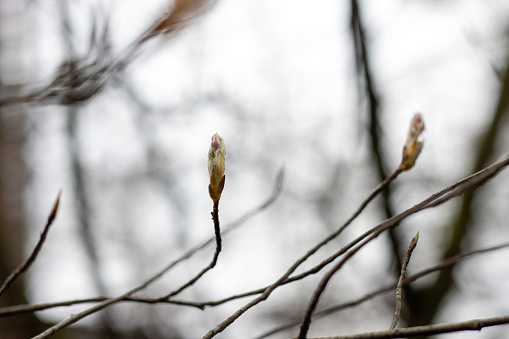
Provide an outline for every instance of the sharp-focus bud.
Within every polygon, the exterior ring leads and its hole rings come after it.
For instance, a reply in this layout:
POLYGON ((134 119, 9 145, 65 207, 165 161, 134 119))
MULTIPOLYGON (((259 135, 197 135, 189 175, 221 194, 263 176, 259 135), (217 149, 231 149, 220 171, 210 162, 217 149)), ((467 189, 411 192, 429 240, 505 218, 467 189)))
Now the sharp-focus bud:
POLYGON ((400 170, 407 170, 411 169, 414 165, 421 151, 424 144, 422 138, 422 134, 425 128, 424 122, 420 113, 416 113, 413 118, 411 124, 408 135, 405 145, 403 149, 403 158, 400 166, 400 170))
POLYGON ((210 148, 208 158, 208 168, 210 179, 209 190, 209 194, 211 198, 214 202, 219 202, 221 195, 225 182, 225 162, 226 150, 223 139, 216 133, 212 137, 211 147, 210 148))

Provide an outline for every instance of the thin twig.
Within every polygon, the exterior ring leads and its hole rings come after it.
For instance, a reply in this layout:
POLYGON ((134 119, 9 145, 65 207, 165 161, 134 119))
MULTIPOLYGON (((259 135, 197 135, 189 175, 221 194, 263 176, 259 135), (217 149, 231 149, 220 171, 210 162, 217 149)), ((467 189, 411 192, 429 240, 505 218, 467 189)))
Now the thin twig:
POLYGON ((398 168, 391 176, 387 178, 373 190, 370 194, 361 204, 348 220, 337 230, 324 239, 296 261, 276 282, 266 288, 261 295, 245 305, 206 334, 202 339, 209 339, 213 337, 224 330, 244 313, 251 308, 261 302, 267 299, 276 288, 285 283, 289 277, 297 268, 322 247, 335 238, 348 226, 381 191, 402 172, 398 168))
MULTIPOLYGON (((263 211, 276 201, 282 192, 284 177, 284 166, 278 172, 273 188, 273 190, 268 198, 258 206, 247 212, 235 221, 227 225, 221 232, 222 237, 236 230, 254 216, 263 211)), ((69 306, 86 303, 102 302, 113 297, 97 297, 95 298, 79 299, 59 302, 29 305, 19 305, 0 308, 0 317, 11 316, 23 313, 38 311, 65 306, 69 306)), ((215 235, 201 244, 196 246, 168 265, 138 287, 142 289, 159 278, 179 263, 190 257, 200 250, 205 248, 215 240, 215 235)), ((207 306, 216 306, 224 302, 214 302, 197 303, 188 301, 168 300, 160 300, 160 298, 148 298, 131 296, 125 297, 119 301, 129 301, 149 303, 167 303, 195 307, 203 309, 207 306)))
MULTIPOLYGON (((225 227, 225 228, 221 233, 222 237, 238 228, 251 218, 264 210, 268 207, 280 196, 283 187, 284 173, 284 167, 282 167, 277 174, 273 190, 268 199, 259 206, 246 213, 234 222, 225 227)), ((178 264, 188 259, 201 250, 205 248, 216 240, 216 236, 213 236, 199 245, 194 247, 169 264, 139 286, 139 290, 143 289, 161 277, 178 264)))
MULTIPOLYGON (((118 302, 126 300, 139 291, 144 289, 152 283, 160 278, 169 270, 182 261, 190 257, 200 249, 206 247, 210 241, 208 241, 203 244, 193 249, 165 267, 157 273, 136 287, 125 293, 115 298, 109 298, 92 307, 81 312, 73 315, 53 326, 34 338, 39 339, 47 338, 62 329, 102 309, 118 302)), ((275 188, 271 197, 266 202, 256 209, 248 213, 231 226, 230 230, 239 227, 241 224, 254 215, 269 206, 277 197, 281 191, 284 171, 280 169, 276 182, 275 188)), ((159 301, 163 303, 166 301, 159 301)))
POLYGON ((411 257, 411 255, 417 244, 419 236, 419 231, 414 238, 412 238, 403 263, 402 266, 400 275, 398 283, 396 289, 396 306, 394 315, 393 320, 391 324, 390 329, 391 330, 395 329, 399 321, 402 305, 402 293, 403 287, 405 280, 406 274, 406 270, 411 257))
MULTIPOLYGON (((36 312, 58 307, 66 307, 89 303, 99 303, 113 298, 110 297, 95 297, 93 298, 79 299, 56 302, 24 305, 18 305, 0 308, 0 317, 8 317, 26 313, 36 312)), ((160 301, 154 298, 145 298, 132 296, 123 298, 120 302, 132 302, 148 304, 161 303, 192 307, 202 310, 206 307, 200 303, 189 301, 172 300, 160 301)))
POLYGON ((55 219, 58 209, 60 199, 61 195, 61 189, 57 196, 57 198, 54 204, 51 212, 47 220, 47 222, 42 233, 41 232, 40 238, 34 249, 28 258, 9 275, 4 282, 0 288, 0 295, 2 295, 17 278, 23 273, 25 273, 36 259, 45 241, 51 225, 55 219))
MULTIPOLYGON (((393 221, 397 223, 412 214, 424 209, 427 205, 451 191, 460 186, 478 178, 482 178, 482 182, 492 177, 509 164, 509 157, 505 159, 471 175, 442 190, 432 195, 420 203, 377 226, 375 229, 383 227, 390 226, 393 221)), ((118 297, 108 299, 95 306, 76 314, 57 324, 36 338, 38 339, 47 338, 61 329, 73 323, 110 305, 126 299, 135 293, 145 288, 150 284, 161 277, 169 269, 174 265, 168 265, 168 266, 135 288, 118 297)), ((264 290, 264 294, 246 305, 216 327, 206 337, 210 338, 218 333, 222 331, 237 319, 241 315, 251 307, 263 300, 265 300, 273 290, 268 290, 272 285, 264 290)), ((357 239, 344 248, 345 251, 355 245, 357 239)), ((275 289, 282 282, 278 280, 275 284, 275 289)), ((295 270, 293 269, 289 274, 295 270)))
MULTIPOLYGON (((509 247, 509 242, 476 250, 468 251, 447 259, 438 264, 434 265, 415 274, 405 279, 405 284, 408 284, 432 273, 453 265, 463 259, 473 255, 485 253, 498 250, 509 247)), ((314 314, 313 319, 321 318, 327 315, 359 305, 366 301, 371 299, 384 293, 392 291, 398 284, 394 282, 362 296, 354 300, 327 308, 314 314)), ((276 327, 257 336, 253 339, 263 339, 271 336, 277 333, 291 328, 301 324, 301 320, 298 320, 276 327)))
POLYGON ((338 336, 314 338, 308 338, 311 339, 378 339, 401 338, 420 336, 432 335, 464 331, 479 331, 483 328, 486 327, 509 324, 509 315, 497 317, 480 319, 474 319, 461 322, 437 324, 433 325, 410 327, 411 328, 396 329, 387 331, 373 332, 343 336, 338 336))
POLYGON ((115 298, 108 299, 81 312, 71 315, 66 319, 60 322, 49 328, 40 334, 31 339, 41 339, 48 338, 64 328, 73 324, 87 316, 97 312, 112 304, 116 303, 133 294, 138 290, 134 289, 122 295, 115 298))
MULTIPOLYGON (((509 157, 506 158, 471 175, 430 196, 413 207, 401 213, 370 230, 366 232, 355 240, 332 255, 329 258, 313 268, 296 276, 289 278, 280 285, 301 279, 309 275, 317 272, 323 268, 325 263, 329 263, 343 254, 364 238, 375 231, 378 227, 389 225, 394 228, 396 224, 410 215, 425 209, 435 201, 446 195, 450 200, 456 195, 447 195, 460 187, 467 189, 485 182, 495 176, 504 168, 509 165, 509 157)), ((263 289, 256 290, 214 302, 214 305, 242 297, 259 294, 267 290, 270 286, 263 289)), ((227 322, 228 318, 222 324, 227 322)), ((440 202, 445 202, 445 199, 440 202)))
MULTIPOLYGON (((405 211, 383 222, 377 226, 366 232, 334 254, 333 257, 337 258, 345 253, 354 246, 372 233, 376 232, 375 237, 368 239, 368 242, 375 238, 382 232, 398 225, 398 223, 410 215, 418 212, 423 209, 429 204, 460 186, 470 181, 480 178, 485 181, 494 176, 509 164, 509 156, 503 160, 471 175, 432 195, 405 211)), ((320 248, 325 243, 333 239, 332 235, 338 235, 348 223, 329 236, 293 264, 281 278, 271 285, 267 287, 261 295, 239 309, 233 314, 207 333, 202 339, 209 339, 213 337, 224 330, 249 309, 262 301, 266 300, 273 290, 282 285, 295 270, 299 266, 320 248)), ((312 310, 310 316, 314 313, 312 310)), ((363 203, 362 205, 368 205, 363 203)))
MULTIPOLYGON (((26 305, 19 305, 0 308, 0 317, 5 317, 45 310, 58 307, 64 307, 88 303, 93 303, 100 302, 111 299, 110 297, 96 297, 94 298, 80 299, 57 302, 26 305)), ((477 254, 482 254, 503 249, 509 247, 509 243, 505 243, 493 246, 466 252, 447 259, 440 263, 423 270, 405 279, 405 284, 415 281, 434 272, 453 265, 461 260, 477 254)), ((391 291, 396 287, 396 283, 392 283, 367 294, 359 298, 343 304, 333 306, 316 313, 313 318, 320 318, 339 311, 356 306, 381 294, 391 291)), ((185 306, 194 307, 202 310, 209 306, 215 306, 222 304, 215 301, 205 302, 195 302, 178 300, 174 300, 159 301, 159 298, 148 298, 132 296, 126 297, 121 302, 158 303, 164 303, 185 306)), ((256 339, 262 339, 300 324, 300 320, 295 322, 285 324, 257 336, 256 339)))
MULTIPOLYGON (((355 254, 368 243, 374 239, 385 230, 389 228, 384 228, 379 230, 354 247, 348 252, 347 252, 350 248, 350 244, 345 247, 342 254, 346 253, 341 261, 331 268, 322 278, 316 288, 310 301, 307 306, 298 337, 298 339, 305 339, 307 335, 313 314, 318 304, 318 302, 333 275, 355 254)), ((364 235, 355 240, 351 244, 363 239, 364 235)))
POLYGON ((160 300, 166 300, 178 294, 184 290, 191 286, 198 280, 207 272, 213 268, 214 268, 217 263, 217 260, 222 248, 218 209, 219 203, 218 201, 215 201, 213 207, 212 217, 214 224, 215 235, 216 241, 216 249, 212 260, 207 267, 203 268, 196 276, 191 279, 186 283, 176 290, 175 290, 160 298, 160 300))
MULTIPOLYGON (((34 339, 42 339, 47 338, 64 328, 82 319, 87 316, 96 312, 112 304, 122 301, 131 296, 138 291, 144 288, 148 285, 148 281, 143 284, 133 289, 118 297, 104 300, 104 301, 94 306, 79 313, 73 314, 66 319, 49 328, 42 333, 34 337, 34 339)), ((221 238, 219 221, 218 206, 219 202, 214 202, 212 216, 213 218, 216 241, 216 249, 211 263, 196 276, 178 289, 169 294, 165 299, 175 295, 192 285, 209 270, 215 266, 218 257, 221 250, 221 238)))
POLYGON ((299 335, 299 339, 305 338, 307 334, 313 313, 318 303, 320 297, 324 291, 329 281, 336 272, 359 250, 386 230, 396 227, 402 220, 411 215, 418 212, 438 199, 470 181, 472 186, 476 185, 493 177, 501 170, 509 164, 509 156, 503 160, 471 175, 440 191, 430 196, 419 203, 399 214, 385 221, 361 235, 334 254, 334 256, 338 257, 346 253, 343 259, 327 272, 320 282, 315 290, 306 310, 299 335))

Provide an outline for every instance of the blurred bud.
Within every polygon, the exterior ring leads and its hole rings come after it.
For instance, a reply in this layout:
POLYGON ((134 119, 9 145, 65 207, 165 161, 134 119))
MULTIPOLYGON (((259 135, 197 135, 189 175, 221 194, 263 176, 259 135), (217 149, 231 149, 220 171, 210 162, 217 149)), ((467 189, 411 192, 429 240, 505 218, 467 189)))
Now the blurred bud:
POLYGON ((210 148, 208 158, 208 167, 210 179, 209 190, 209 194, 211 198, 214 202, 219 202, 224 185, 225 181, 225 162, 226 150, 223 139, 216 133, 212 137, 211 147, 210 148))
POLYGON ((416 113, 413 118, 411 124, 405 145, 403 149, 403 158, 400 166, 400 170, 407 170, 411 169, 414 165, 422 149, 424 143, 421 136, 425 128, 424 122, 420 113, 416 113))

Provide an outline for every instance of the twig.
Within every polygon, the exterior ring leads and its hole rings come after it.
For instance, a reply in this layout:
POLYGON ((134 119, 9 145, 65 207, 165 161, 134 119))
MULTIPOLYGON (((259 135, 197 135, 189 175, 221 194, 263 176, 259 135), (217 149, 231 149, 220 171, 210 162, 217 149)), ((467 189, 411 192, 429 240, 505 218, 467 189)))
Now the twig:
MULTIPOLYGON (((47 338, 58 331, 80 320, 81 319, 115 303, 129 299, 134 294, 139 291, 144 289, 152 283, 160 278, 169 270, 182 261, 190 257, 199 250, 207 246, 214 238, 193 249, 165 267, 157 273, 136 287, 125 293, 115 298, 108 298, 96 305, 77 314, 72 315, 54 326, 48 329, 35 338, 40 339, 47 338)), ((276 182, 275 188, 271 197, 266 202, 256 209, 248 213, 231 226, 230 231, 240 226, 244 222, 255 214, 269 206, 273 202, 281 192, 283 176, 284 171, 280 169, 276 182)), ((167 301, 158 301, 162 303, 167 301)))
MULTIPOLYGON (((248 212, 232 223, 225 227, 221 233, 222 237, 238 228, 251 218, 264 210, 272 204, 279 196, 282 191, 284 176, 284 168, 282 167, 277 174, 273 190, 268 199, 259 206, 248 212)), ((191 257, 199 251, 205 248, 216 240, 216 236, 213 236, 201 244, 194 247, 169 264, 139 286, 141 290, 160 278, 178 264, 191 257)))
MULTIPOLYGON (((408 284, 425 276, 437 271, 453 265, 463 259, 473 255, 485 253, 498 250, 509 247, 509 243, 505 243, 494 246, 485 248, 462 253, 453 257, 447 259, 436 265, 434 265, 415 274, 405 279, 405 284, 408 284)), ((366 301, 384 293, 392 291, 398 284, 395 282, 382 287, 354 300, 327 308, 314 314, 313 319, 318 318, 359 305, 366 301)), ((255 339, 263 339, 280 332, 301 324, 301 320, 297 320, 271 329, 255 337, 255 339)))
POLYGON ((337 230, 331 234, 315 246, 295 262, 276 282, 264 289, 263 293, 259 296, 239 309, 232 315, 219 324, 205 335, 202 339, 209 339, 213 337, 224 330, 249 309, 268 298, 275 289, 286 282, 288 278, 297 268, 311 256, 322 247, 335 238, 350 224, 379 193, 393 180, 402 172, 398 169, 394 173, 375 188, 371 193, 361 204, 348 220, 337 230))
POLYGON ((424 209, 431 203, 468 182, 473 186, 494 177, 497 173, 509 164, 509 156, 507 158, 467 177, 444 189, 430 196, 419 203, 399 214, 383 222, 355 239, 338 251, 333 256, 338 257, 346 253, 345 257, 326 273, 318 285, 307 307, 299 335, 300 339, 305 338, 307 334, 313 313, 318 303, 320 297, 332 276, 359 250, 364 246, 377 237, 383 232, 397 226, 405 218, 424 209))
POLYGON ((204 275, 208 271, 215 267, 220 252, 222 248, 218 209, 219 201, 215 201, 213 207, 212 217, 214 224, 215 235, 216 243, 216 249, 212 260, 207 267, 203 268, 196 276, 191 279, 186 283, 176 290, 160 298, 161 301, 166 300, 178 294, 184 290, 191 286, 204 275))
MULTIPOLYGON (((73 314, 66 319, 49 328, 42 333, 34 337, 34 339, 42 339, 47 338, 64 328, 82 319, 87 316, 96 312, 112 304, 122 301, 131 296, 138 291, 146 287, 152 279, 148 279, 150 280, 118 297, 107 299, 100 303, 79 313, 73 314)), ((178 289, 174 291, 164 298, 165 300, 170 296, 174 296, 193 284, 209 270, 215 266, 219 253, 221 250, 221 240, 219 220, 218 207, 219 202, 214 202, 212 215, 214 223, 216 242, 216 248, 212 262, 196 276, 178 289)))
POLYGON ((378 339, 401 338, 448 333, 464 331, 479 331, 485 327, 507 324, 509 323, 509 315, 497 317, 480 319, 474 319, 466 321, 453 323, 447 323, 398 329, 391 330, 387 331, 373 332, 352 335, 314 338, 308 338, 311 339, 378 339))
MULTIPOLYGON (((58 307, 66 307, 89 303, 99 303, 113 298, 109 297, 95 297, 93 298, 79 299, 57 302, 36 304, 22 305, 18 305, 0 308, 0 317, 8 317, 26 313, 36 312, 58 307)), ((120 302, 132 302, 149 304, 162 303, 192 307, 202 310, 206 307, 202 303, 198 303, 189 301, 172 300, 160 301, 154 298, 145 298, 132 296, 123 298, 120 302)))
MULTIPOLYGON (((310 301, 307 306, 298 337, 298 339, 305 339, 307 335, 313 314, 318 304, 320 298, 333 275, 355 254, 368 243, 380 235, 385 230, 389 228, 384 228, 379 230, 354 247, 350 245, 351 243, 356 243, 366 237, 363 235, 355 240, 343 248, 342 254, 346 253, 341 261, 339 262, 328 271, 320 281, 316 288, 310 301), (348 253, 347 251, 352 247, 353 247, 348 253)), ((396 223, 390 226, 398 225, 396 223)))
MULTIPOLYGON (((277 174, 272 193, 267 199, 258 206, 247 212, 235 221, 226 226, 221 233, 222 237, 236 230, 251 218, 264 210, 272 204, 280 196, 283 187, 284 173, 284 167, 282 167, 277 174)), ((94 298, 80 299, 59 302, 29 305, 19 305, 8 307, 0 308, 0 317, 11 316, 23 313, 38 311, 65 306, 70 306, 85 303, 102 302, 108 299, 112 299, 112 297, 98 297, 94 298)), ((165 267, 156 274, 139 286, 140 289, 144 288, 159 278, 179 263, 211 244, 216 238, 213 236, 201 244, 191 249, 180 257, 165 267)), ((207 306, 216 306, 225 302, 210 302, 200 303, 172 300, 160 300, 160 298, 148 298, 131 296, 125 297, 120 301, 129 301, 151 303, 161 302, 162 303, 176 304, 195 307, 203 309, 207 306)))
MULTIPOLYGON (((19 305, 0 308, 0 317, 6 317, 59 307, 64 307, 88 303, 101 302, 112 298, 108 297, 98 297, 94 298, 80 299, 57 302, 27 305, 19 305)), ((405 279, 405 283, 407 284, 446 267, 451 266, 463 259, 473 255, 481 254, 503 249, 509 247, 509 242, 477 250, 468 251, 447 259, 440 263, 423 270, 405 279)), ((316 313, 312 318, 320 318, 329 314, 359 305, 363 302, 384 293, 393 290, 396 286, 396 282, 380 288, 357 299, 339 305, 333 306, 316 313)), ((163 303, 194 307, 200 309, 204 309, 208 306, 216 306, 223 303, 218 301, 204 302, 195 302, 176 300, 159 301, 159 298, 147 298, 132 296, 121 300, 122 302, 157 303, 163 303)), ((300 324, 300 321, 286 324, 270 330, 256 337, 256 339, 262 339, 300 324)))
POLYGON ((399 321, 402 305, 402 295, 403 285, 405 281, 406 271, 411 255, 417 244, 419 236, 419 231, 414 238, 412 238, 411 242, 407 251, 404 261, 402 265, 401 272, 397 286, 396 291, 396 306, 394 315, 392 323, 390 327, 390 331, 391 330, 395 329, 399 321))
MULTIPOLYGON (((492 177, 509 164, 509 158, 505 159, 469 176, 442 190, 432 195, 420 203, 377 226, 375 229, 388 226, 394 222, 399 222, 410 215, 424 209, 430 203, 439 198, 463 184, 465 184, 476 178, 484 178, 481 181, 492 177)), ((150 284, 161 277, 169 269, 174 266, 172 263, 156 274, 135 288, 118 297, 108 299, 93 307, 72 316, 49 329, 36 338, 39 339, 46 338, 61 329, 73 323, 110 305, 123 300, 137 292, 145 288, 150 284)), ((212 336, 206 336, 206 338, 210 338, 218 333, 222 331, 237 319, 241 315, 251 307, 263 300, 265 300, 273 290, 268 290, 272 285, 264 289, 264 294, 243 307, 236 312, 230 317, 214 328, 208 335, 212 334, 212 336)), ((357 239, 344 248, 344 252, 356 244, 357 239)), ((275 284, 275 289, 282 282, 278 280, 275 284)), ((295 270, 294 268, 288 275, 295 270)))
POLYGON ((100 310, 110 305, 120 301, 129 296, 135 293, 138 289, 134 289, 118 297, 114 298, 108 299, 98 304, 79 313, 73 314, 66 319, 60 322, 49 328, 40 334, 31 339, 39 339, 48 338, 64 328, 78 321, 91 314, 95 313, 100 310))
MULTIPOLYGON (((376 232, 374 239, 382 232, 398 225, 398 223, 410 215, 418 212, 423 209, 429 204, 467 182, 481 178, 481 182, 487 180, 495 175, 509 164, 509 156, 505 159, 471 175, 438 192, 433 194, 419 203, 399 214, 383 222, 377 226, 366 232, 334 254, 332 257, 336 258, 345 253, 354 246, 372 233, 376 232)), ((327 242, 334 238, 333 235, 338 235, 344 228, 348 222, 344 226, 329 236, 293 264, 281 278, 271 285, 267 287, 261 295, 239 309, 233 314, 207 333, 202 339, 209 339, 213 337, 224 330, 249 309, 264 300, 267 299, 274 289, 285 283, 288 278, 295 270, 301 264, 327 242)))
POLYGON ((0 295, 2 295, 17 278, 23 273, 25 273, 36 259, 45 241, 51 225, 55 219, 58 209, 60 199, 61 195, 61 189, 58 194, 58 195, 43 231, 40 236, 40 238, 34 249, 29 257, 8 276, 0 288, 0 295))
MULTIPOLYGON (((385 226, 395 227, 400 221, 413 214, 425 209, 435 201, 445 196, 459 187, 468 188, 478 185, 497 175, 502 169, 509 165, 509 157, 506 158, 471 175, 430 196, 413 207, 397 215, 365 233, 329 257, 329 258, 313 268, 296 276, 286 279, 281 285, 297 280, 301 279, 320 270, 327 264, 342 255, 360 241, 380 227, 385 226)), ((268 287, 236 296, 227 298, 213 304, 232 300, 238 298, 265 292, 270 286, 268 287)), ((229 318, 215 328, 219 328, 229 322, 235 321, 229 318)), ((448 199, 452 198, 456 195, 448 195, 448 199)))
MULTIPOLYGON (((248 220, 268 207, 277 199, 282 191, 284 176, 284 167, 281 167, 277 174, 272 193, 267 200, 257 207, 245 214, 236 221, 225 227, 224 231, 220 232, 220 236, 224 236, 233 231, 243 224, 248 220)), ((210 244, 215 240, 217 241, 217 233, 215 236, 210 238, 203 243, 193 248, 167 266, 153 277, 146 281, 145 286, 160 278, 164 274, 179 263, 189 258, 196 253, 210 244)), ((167 296, 161 298, 157 298, 158 301, 163 301, 168 298, 169 293, 167 296)), ((216 226, 215 231, 216 233, 216 226)))

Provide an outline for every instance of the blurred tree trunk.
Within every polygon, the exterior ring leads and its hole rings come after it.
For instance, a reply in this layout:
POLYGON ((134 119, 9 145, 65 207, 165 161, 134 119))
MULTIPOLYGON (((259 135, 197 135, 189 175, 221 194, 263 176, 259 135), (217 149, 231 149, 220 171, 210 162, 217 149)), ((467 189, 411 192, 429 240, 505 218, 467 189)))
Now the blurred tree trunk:
MULTIPOLYGON (((2 282, 25 258, 24 245, 26 227, 24 217, 23 194, 27 177, 27 170, 23 155, 26 133, 26 114, 21 105, 4 108, 0 107, 0 231, 0 278, 2 282)), ((4 87, 2 79, 18 74, 22 68, 22 52, 21 45, 23 30, 13 26, 23 26, 23 13, 13 16, 9 12, 14 11, 16 6, 12 6, 7 0, 0 0, 0 14, 3 18, 0 22, 0 57, 4 66, 0 70, 0 86, 4 87), (12 73, 4 76, 7 70, 12 73)), ((28 338, 38 333, 42 328, 42 324, 33 313, 10 318, 0 318, 0 328, 1 338, 28 338)), ((26 303, 23 275, 5 294, 0 297, 0 307, 5 306, 26 303)), ((17 95, 17 88, 10 86, 7 95, 17 95)))
MULTIPOLYGON (((0 157, 1 161, 0 172, 0 278, 2 282, 24 259, 25 224, 23 210, 23 193, 27 175, 25 164, 23 160, 23 149, 25 138, 24 132, 25 116, 19 107, 12 117, 5 117, 5 111, 0 109, 1 118, 0 123, 0 157)), ((33 313, 11 318, 0 318, 0 332, 2 338, 27 338, 37 334, 42 325, 33 313)), ((18 304, 22 304, 27 302, 24 292, 24 281, 22 275, 0 299, 0 307, 18 304)))

